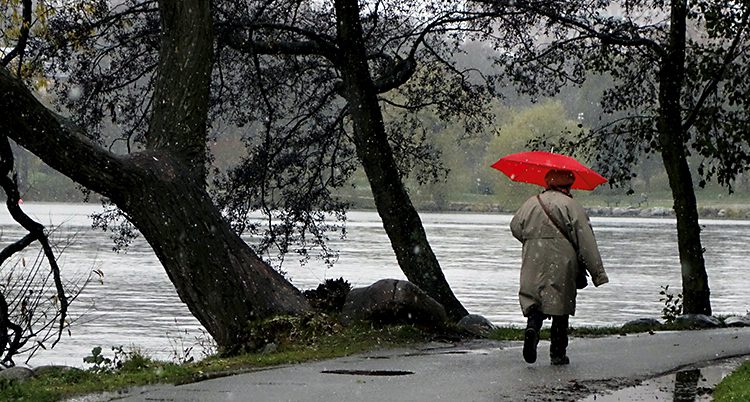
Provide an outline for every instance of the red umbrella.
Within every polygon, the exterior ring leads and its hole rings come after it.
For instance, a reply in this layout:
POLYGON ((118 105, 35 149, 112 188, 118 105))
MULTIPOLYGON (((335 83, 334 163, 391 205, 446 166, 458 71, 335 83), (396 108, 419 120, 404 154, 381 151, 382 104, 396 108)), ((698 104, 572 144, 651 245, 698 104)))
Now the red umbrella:
POLYGON ((505 156, 494 163, 492 167, 501 171, 514 181, 535 184, 546 187, 544 176, 550 169, 563 169, 572 171, 575 176, 575 181, 572 186, 573 189, 592 190, 599 185, 608 182, 606 178, 569 156, 541 151, 528 151, 505 156))

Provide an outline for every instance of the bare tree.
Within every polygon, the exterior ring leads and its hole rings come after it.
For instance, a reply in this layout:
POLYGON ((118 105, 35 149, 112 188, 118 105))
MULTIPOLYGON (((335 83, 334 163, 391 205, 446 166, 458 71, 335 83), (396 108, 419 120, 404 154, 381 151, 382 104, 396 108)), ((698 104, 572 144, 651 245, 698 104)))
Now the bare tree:
POLYGON ((69 304, 79 295, 88 280, 84 280, 79 286, 72 284, 65 285, 61 273, 54 247, 50 242, 46 228, 26 215, 20 207, 20 198, 16 178, 12 173, 13 156, 7 136, 0 139, 0 185, 5 192, 7 209, 16 222, 26 230, 28 234, 0 250, 0 273, 3 280, 0 286, 0 364, 6 367, 15 365, 13 358, 20 353, 29 352, 28 359, 40 348, 55 347, 64 331, 69 326, 68 315, 69 304), (12 258, 36 242, 40 243, 40 250, 32 264, 26 264, 26 258, 12 258))

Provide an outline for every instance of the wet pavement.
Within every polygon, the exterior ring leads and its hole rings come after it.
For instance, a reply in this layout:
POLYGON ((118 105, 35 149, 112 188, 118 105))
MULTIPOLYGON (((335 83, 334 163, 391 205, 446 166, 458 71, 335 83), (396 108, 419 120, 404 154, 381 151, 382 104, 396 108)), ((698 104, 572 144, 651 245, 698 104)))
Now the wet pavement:
POLYGON ((624 388, 619 390, 597 393, 580 400, 580 402, 648 402, 652 401, 695 402, 709 402, 713 400, 712 392, 714 388, 723 378, 731 373, 745 361, 748 357, 740 357, 710 362, 708 366, 701 364, 694 367, 682 369, 674 373, 647 380, 637 386, 624 388))
POLYGON ((722 364, 724 360, 734 358, 733 364, 738 364, 750 355, 750 328, 729 328, 716 330, 648 333, 599 338, 572 338, 568 351, 571 361, 569 366, 551 366, 547 357, 549 342, 540 341, 539 360, 533 364, 523 363, 520 342, 473 341, 459 344, 433 343, 416 348, 387 350, 329 360, 277 367, 177 386, 166 385, 134 389, 113 397, 128 401, 363 401, 564 401, 585 400, 589 401, 650 400, 629 398, 637 393, 635 386, 651 386, 650 390, 665 390, 667 396, 657 400, 693 401, 706 388, 713 387, 702 379, 714 374, 694 369, 722 364), (616 389, 624 389, 629 399, 617 399, 616 389), (674 399, 682 391, 693 395, 693 399, 674 399), (674 377, 660 377, 674 372, 674 377))

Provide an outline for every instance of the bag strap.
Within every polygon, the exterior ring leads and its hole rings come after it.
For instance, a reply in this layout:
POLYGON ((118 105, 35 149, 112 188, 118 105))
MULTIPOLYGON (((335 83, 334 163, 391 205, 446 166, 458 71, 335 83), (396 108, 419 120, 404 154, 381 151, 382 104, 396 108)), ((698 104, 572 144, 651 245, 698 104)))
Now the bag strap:
POLYGON ((572 245, 576 253, 578 253, 579 249, 577 244, 573 240, 570 235, 557 220, 553 217, 548 208, 542 201, 540 195, 542 194, 537 194, 536 198, 547 216, 554 225, 572 245))
MULTIPOLYGON (((580 262, 580 255, 578 246, 572 239, 569 234, 556 219, 555 220, 547 207, 541 200, 540 194, 537 194, 536 198, 547 216, 554 225, 561 233, 568 240, 572 246, 580 262)), ((585 281, 585 279, 588 274, 583 266, 579 265, 579 269, 577 274, 580 278, 581 281, 585 281)), ((579 286, 579 290, 580 289, 586 286, 585 283, 583 286, 579 286)))

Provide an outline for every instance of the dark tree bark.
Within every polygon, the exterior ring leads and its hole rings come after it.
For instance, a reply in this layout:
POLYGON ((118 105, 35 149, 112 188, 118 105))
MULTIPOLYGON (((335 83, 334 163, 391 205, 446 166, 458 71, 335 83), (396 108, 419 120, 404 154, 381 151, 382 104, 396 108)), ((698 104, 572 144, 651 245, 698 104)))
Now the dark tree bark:
POLYGON ((374 83, 368 67, 359 12, 358 0, 335 0, 338 33, 337 40, 340 52, 340 67, 343 80, 342 95, 347 99, 353 124, 353 137, 357 154, 370 183, 376 206, 401 268, 408 280, 419 286, 444 306, 450 318, 456 320, 468 314, 451 290, 427 239, 421 220, 411 201, 401 180, 386 133, 374 83))
POLYGON ((140 231, 153 248, 183 301, 224 350, 230 352, 242 345, 246 323, 250 320, 286 313, 298 314, 311 309, 298 290, 258 257, 231 229, 223 219, 205 190, 205 153, 206 125, 213 40, 209 0, 166 1, 159 2, 163 32, 159 66, 146 151, 118 157, 90 141, 82 131, 40 104, 21 81, 11 76, 6 69, 0 69, 0 131, 59 171, 85 186, 112 199, 140 231))
POLYGON ((685 83, 685 57, 687 6, 685 0, 676 0, 672 2, 671 25, 668 42, 661 60, 659 83, 659 100, 660 110, 657 128, 662 158, 672 193, 677 224, 678 244, 682 277, 683 313, 711 314, 710 292, 701 242, 696 199, 692 178, 687 160, 686 141, 688 134, 683 128, 681 93, 685 83))

